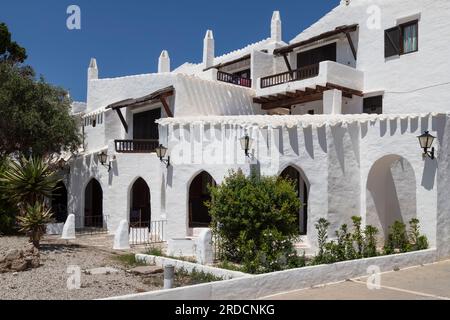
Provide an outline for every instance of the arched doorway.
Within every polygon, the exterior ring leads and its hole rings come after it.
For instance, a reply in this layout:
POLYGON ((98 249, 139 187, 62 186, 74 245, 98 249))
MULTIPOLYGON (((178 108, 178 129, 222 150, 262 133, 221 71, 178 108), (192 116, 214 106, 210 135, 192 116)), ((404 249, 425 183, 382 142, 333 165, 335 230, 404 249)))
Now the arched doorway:
POLYGON ((406 224, 413 218, 417 216, 416 199, 416 181, 414 169, 408 161, 400 156, 396 155, 388 155, 376 161, 373 165, 369 173, 366 188, 366 224, 378 228, 380 237, 385 239, 388 234, 389 228, 396 220, 406 224))
POLYGON ((146 182, 142 178, 138 178, 134 183, 131 189, 130 202, 130 225, 134 227, 149 227, 151 220, 150 190, 146 182))
POLYGON ((209 185, 215 185, 216 183, 212 176, 206 172, 204 170, 194 178, 190 185, 189 192, 189 228, 195 228, 208 227, 211 222, 211 218, 209 214, 208 209, 205 204, 205 202, 211 200, 210 194, 208 188, 209 185))
POLYGON ((63 182, 59 182, 52 193, 51 206, 53 214, 53 218, 55 219, 56 223, 65 223, 68 214, 67 210, 67 206, 68 198, 67 190, 63 182))
POLYGON ((87 227, 99 228, 103 228, 103 193, 102 188, 100 184, 96 179, 92 179, 88 184, 85 189, 85 195, 84 226, 87 227))
POLYGON ((308 186, 306 181, 307 180, 303 178, 301 173, 295 167, 289 166, 279 175, 283 178, 294 182, 297 193, 302 203, 302 208, 301 206, 299 214, 297 217, 297 224, 299 228, 299 235, 307 235, 308 219, 308 214, 307 216, 308 208, 308 186))

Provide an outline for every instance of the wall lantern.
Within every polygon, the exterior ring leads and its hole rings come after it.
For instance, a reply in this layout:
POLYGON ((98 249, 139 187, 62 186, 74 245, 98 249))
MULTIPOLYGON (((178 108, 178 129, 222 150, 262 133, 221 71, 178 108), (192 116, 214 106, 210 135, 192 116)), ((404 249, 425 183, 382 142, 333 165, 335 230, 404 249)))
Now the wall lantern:
POLYGON ((245 136, 240 139, 240 142, 242 150, 244 151, 246 156, 249 157, 250 153, 248 152, 251 150, 253 143, 253 139, 252 139, 246 134, 245 136))
POLYGON ((165 163, 167 168, 170 166, 170 156, 167 157, 167 159, 164 159, 168 150, 169 149, 165 148, 161 143, 155 150, 158 157, 162 163, 165 163))
POLYGON ((427 156, 433 160, 434 158, 435 160, 435 149, 436 148, 432 147, 435 137, 430 134, 429 135, 429 131, 426 131, 423 135, 419 136, 418 137, 421 148, 424 150, 423 157, 427 156), (431 151, 428 150, 432 149, 431 150, 431 151))
POLYGON ((100 163, 104 166, 108 168, 108 173, 111 169, 111 161, 108 162, 108 154, 104 151, 103 151, 99 153, 98 152, 97 156, 100 163))

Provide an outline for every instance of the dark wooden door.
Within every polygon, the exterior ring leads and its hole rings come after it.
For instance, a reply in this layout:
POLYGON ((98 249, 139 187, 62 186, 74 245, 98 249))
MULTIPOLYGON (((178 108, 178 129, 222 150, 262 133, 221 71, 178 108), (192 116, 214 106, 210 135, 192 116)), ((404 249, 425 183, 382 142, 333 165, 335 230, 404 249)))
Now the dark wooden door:
POLYGON ((133 115, 133 140, 149 139, 153 139, 155 140, 159 139, 158 125, 154 122, 161 118, 161 109, 159 108, 139 113, 133 115))
POLYGON ((297 68, 300 68, 312 65, 317 64, 323 61, 332 61, 336 62, 336 53, 337 47, 335 43, 321 47, 317 48, 307 51, 299 53, 297 57, 297 68))
POLYGON ((140 177, 134 184, 132 188, 131 203, 130 221, 130 225, 137 227, 150 227, 151 217, 150 194, 150 190, 146 182, 140 177))

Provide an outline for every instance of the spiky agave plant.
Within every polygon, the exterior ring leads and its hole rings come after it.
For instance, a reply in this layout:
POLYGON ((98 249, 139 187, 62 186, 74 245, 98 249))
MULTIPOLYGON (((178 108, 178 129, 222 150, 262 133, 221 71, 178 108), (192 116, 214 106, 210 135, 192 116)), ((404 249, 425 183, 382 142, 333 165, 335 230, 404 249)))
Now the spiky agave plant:
POLYGON ((9 160, 5 170, 0 175, 0 184, 2 191, 18 204, 22 214, 26 214, 27 205, 33 205, 37 202, 43 202, 45 198, 50 198, 57 184, 60 180, 57 178, 55 173, 42 158, 33 158, 27 159, 23 158, 19 161, 9 160))
POLYGON ((29 235, 31 243, 37 248, 39 248, 41 238, 45 233, 46 224, 52 222, 52 214, 51 210, 47 208, 43 203, 37 202, 33 205, 27 205, 25 210, 26 212, 24 216, 17 217, 18 223, 20 227, 20 231, 25 233, 29 235))

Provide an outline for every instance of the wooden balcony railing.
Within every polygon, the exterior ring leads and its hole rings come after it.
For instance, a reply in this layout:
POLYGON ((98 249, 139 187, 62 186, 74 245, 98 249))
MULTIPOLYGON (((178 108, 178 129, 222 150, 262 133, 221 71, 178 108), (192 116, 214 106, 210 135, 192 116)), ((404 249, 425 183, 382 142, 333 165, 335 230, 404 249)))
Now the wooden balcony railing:
POLYGON ((261 88, 265 88, 274 86, 289 82, 302 80, 314 77, 319 74, 319 64, 314 64, 291 71, 286 72, 266 77, 261 78, 261 88))
POLYGON ((244 78, 231 74, 220 71, 218 71, 217 78, 217 80, 224 82, 238 85, 251 88, 252 84, 252 80, 250 79, 244 78))
POLYGON ((150 139, 148 140, 115 140, 115 148, 116 152, 121 153, 150 153, 155 152, 155 150, 159 145, 159 139, 150 139))

